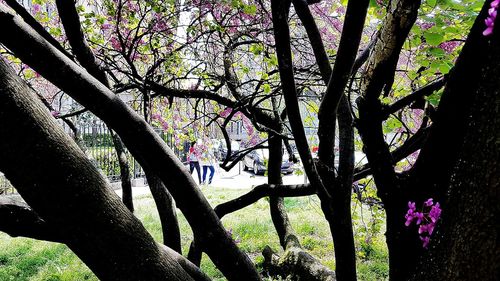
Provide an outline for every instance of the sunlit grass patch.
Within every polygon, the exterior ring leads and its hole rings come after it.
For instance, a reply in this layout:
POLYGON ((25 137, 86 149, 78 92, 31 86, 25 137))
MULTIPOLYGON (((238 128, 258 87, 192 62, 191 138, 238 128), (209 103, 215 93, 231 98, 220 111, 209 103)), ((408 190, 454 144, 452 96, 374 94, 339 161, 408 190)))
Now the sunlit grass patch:
MULTIPOLYGON (((0 281, 7 281, 48 281, 98 280, 93 274, 65 245, 23 238, 11 238, 0 232, 0 281)), ((229 230, 241 249, 246 252, 259 268, 263 260, 261 253, 267 244, 280 255, 282 251, 278 237, 273 225, 269 209, 269 199, 263 198, 256 203, 242 210, 226 215, 222 220, 223 225, 229 230)), ((330 231, 319 206, 319 199, 315 196, 303 198, 285 198, 285 204, 292 225, 303 247, 314 256, 319 258, 323 264, 333 269, 335 265, 333 247, 330 231)), ((356 246, 358 250, 358 272, 359 280, 385 280, 388 274, 387 253, 382 233, 377 229, 373 232, 374 236, 368 244, 364 240, 367 229, 361 222, 359 212, 353 215, 355 222, 356 246)), ((150 195, 141 195, 134 198, 136 216, 140 219, 156 241, 162 242, 162 234, 158 215, 154 201, 150 195)), ((237 197, 249 191, 244 189, 225 189, 205 186, 202 190, 212 207, 237 197)), ((183 215, 177 211, 181 235, 183 254, 186 256, 193 236, 189 225, 183 215)), ((213 280, 225 280, 223 276, 206 255, 203 255, 201 267, 213 280)))

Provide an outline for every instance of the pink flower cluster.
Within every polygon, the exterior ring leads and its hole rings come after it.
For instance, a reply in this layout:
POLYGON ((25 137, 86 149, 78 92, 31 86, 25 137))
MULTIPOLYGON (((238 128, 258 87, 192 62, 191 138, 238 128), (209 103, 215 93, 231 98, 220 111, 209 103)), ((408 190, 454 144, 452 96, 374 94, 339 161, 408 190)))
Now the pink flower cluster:
POLYGON ((408 202, 408 210, 405 216, 406 220, 405 225, 410 226, 414 219, 419 226, 418 232, 424 248, 427 248, 430 241, 430 237, 434 231, 435 225, 439 218, 441 214, 441 210, 440 205, 437 201, 434 205, 433 198, 429 198, 428 200, 424 202, 421 212, 417 211, 415 206, 415 202, 408 202))
POLYGON ((453 52, 461 43, 462 42, 456 41, 448 41, 440 44, 439 47, 440 48, 445 51, 445 52, 449 54, 453 52))
POLYGON ((155 120, 160 123, 161 127, 165 130, 168 130, 169 126, 168 122, 165 120, 163 118, 160 113, 155 113, 153 114, 152 115, 152 119, 155 120))
POLYGON ((488 16, 485 20, 486 28, 483 32, 484 37, 485 36, 488 36, 492 34, 493 33, 494 25, 495 20, 497 15, 497 10, 500 5, 500 0, 493 0, 490 5, 490 9, 488 11, 488 16))

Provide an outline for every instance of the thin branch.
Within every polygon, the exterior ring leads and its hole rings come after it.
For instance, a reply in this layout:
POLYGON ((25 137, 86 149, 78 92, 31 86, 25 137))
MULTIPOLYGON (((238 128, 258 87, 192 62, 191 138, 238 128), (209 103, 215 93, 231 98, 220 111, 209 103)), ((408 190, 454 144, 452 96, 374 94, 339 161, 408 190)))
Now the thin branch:
POLYGON ((397 101, 384 109, 382 114, 387 117, 392 114, 411 104, 413 102, 419 99, 430 95, 436 91, 440 89, 446 84, 446 80, 447 76, 444 76, 406 96, 397 101))

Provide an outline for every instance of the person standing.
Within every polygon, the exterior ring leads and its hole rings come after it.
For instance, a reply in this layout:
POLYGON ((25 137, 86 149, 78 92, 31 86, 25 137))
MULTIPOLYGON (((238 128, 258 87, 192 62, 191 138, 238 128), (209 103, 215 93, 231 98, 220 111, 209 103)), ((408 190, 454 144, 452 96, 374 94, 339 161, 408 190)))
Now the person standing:
POLYGON ((203 179, 202 184, 210 184, 212 183, 213 178, 215 171, 214 165, 216 164, 215 161, 216 163, 215 157, 213 152, 213 148, 210 144, 208 145, 207 145, 202 154, 202 158, 203 174, 203 179), (208 183, 206 178, 208 169, 209 171, 210 169, 210 174, 209 176, 208 183))
POLYGON ((194 142, 191 142, 191 147, 189 148, 188 157, 190 168, 190 173, 192 174, 194 169, 196 169, 198 177, 198 180, 199 184, 202 184, 199 160, 200 153, 197 146, 196 141, 192 141, 194 142))

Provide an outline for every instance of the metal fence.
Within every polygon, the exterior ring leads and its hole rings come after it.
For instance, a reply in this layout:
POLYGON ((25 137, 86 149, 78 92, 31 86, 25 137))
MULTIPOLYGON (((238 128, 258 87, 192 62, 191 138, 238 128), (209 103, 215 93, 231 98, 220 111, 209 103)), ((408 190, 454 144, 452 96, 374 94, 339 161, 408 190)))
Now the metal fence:
MULTIPOLYGON (((82 141, 81 146, 90 160, 102 173, 105 176, 112 182, 120 181, 120 168, 116 152, 110 132, 106 125, 101 123, 80 126, 79 129, 82 141)), ((160 129, 154 129, 166 143, 171 148, 181 161, 185 162, 189 143, 183 143, 181 149, 174 145, 175 141, 174 136, 160 129)), ((132 178, 139 178, 144 177, 144 171, 127 150, 127 156, 132 178)), ((15 190, 1 172, 0 175, 0 195, 15 193, 15 190)))
MULTIPOLYGON (((117 155, 113 143, 112 137, 106 125, 101 123, 102 124, 94 124, 86 126, 80 128, 81 135, 86 151, 86 153, 99 170, 112 181, 120 181, 120 169, 117 155)), ((174 136, 161 129, 156 128, 154 129, 179 158, 182 162, 186 160, 186 145, 185 143, 181 149, 174 145, 174 136)), ((129 165, 133 178, 137 178, 144 177, 144 172, 137 161, 136 162, 128 151, 127 153, 129 165)))

